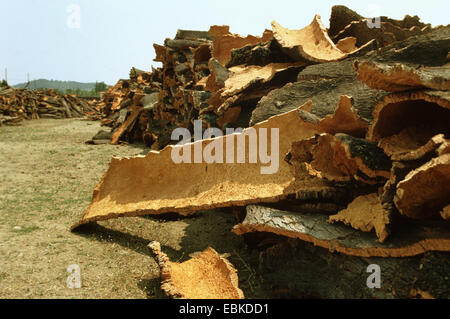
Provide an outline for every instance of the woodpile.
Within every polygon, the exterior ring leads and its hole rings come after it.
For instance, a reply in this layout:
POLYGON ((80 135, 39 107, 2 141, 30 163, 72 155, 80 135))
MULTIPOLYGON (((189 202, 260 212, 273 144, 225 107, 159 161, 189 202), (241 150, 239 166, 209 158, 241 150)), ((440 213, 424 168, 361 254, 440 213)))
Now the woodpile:
MULTIPOLYGON (((183 127, 192 130, 194 120, 199 119, 203 121, 204 128, 213 127, 248 127, 249 117, 259 100, 271 91, 296 80, 297 74, 308 65, 324 62, 339 61, 344 59, 363 55, 369 52, 406 39, 412 36, 425 34, 433 30, 429 24, 421 23, 418 17, 407 16, 402 20, 394 20, 381 16, 380 28, 369 28, 367 20, 344 6, 335 6, 332 10, 329 31, 323 26, 320 16, 316 15, 310 25, 300 30, 288 30, 276 22, 272 21, 272 30, 265 30, 261 37, 251 35, 244 37, 230 33, 228 26, 212 26, 208 32, 200 31, 179 30, 174 39, 166 39, 164 45, 154 44, 156 55, 155 61, 162 63, 162 67, 146 72, 132 68, 129 79, 121 80, 107 91, 98 107, 102 111, 103 124, 112 127, 113 135, 111 143, 116 144, 121 140, 129 142, 143 141, 154 149, 161 149, 171 142, 170 135, 174 128, 183 127)), ((432 81, 439 83, 440 78, 432 81)))
POLYGON ((52 89, 32 90, 24 89, 16 89, 8 86, 0 87, 0 126, 2 123, 9 124, 20 124, 21 120, 29 119, 50 118, 55 119, 79 117, 84 117, 86 116, 94 118, 99 115, 96 109, 96 101, 92 100, 85 101, 72 95, 63 95, 58 93, 52 89))
MULTIPOLYGON (((150 73, 134 71, 130 80, 121 80, 104 98, 105 122, 114 126, 112 143, 116 143, 125 136, 143 140, 155 149, 144 156, 114 159, 94 191, 92 202, 73 229, 88 223, 112 218, 172 212, 187 215, 203 209, 227 207, 247 207, 232 232, 241 235, 252 235, 277 236, 278 244, 260 254, 262 268, 277 264, 284 274, 291 263, 281 264, 269 260, 271 255, 281 262, 288 260, 301 241, 330 250, 319 254, 336 267, 341 263, 360 265, 369 259, 386 267, 388 276, 393 277, 403 261, 414 264, 420 255, 439 269, 443 259, 448 274, 450 243, 449 207, 450 203, 450 111, 449 73, 450 26, 432 28, 409 16, 397 21, 381 16, 379 28, 368 27, 368 20, 343 6, 332 8, 329 30, 325 29, 317 15, 306 28, 291 31, 273 21, 271 31, 265 31, 262 37, 242 37, 229 33, 228 27, 213 26, 206 32, 180 30, 175 38, 166 40, 164 46, 155 45, 157 60, 163 62, 163 67, 150 73), (244 127, 243 131, 232 134, 211 136, 182 145, 169 145, 172 131, 180 126, 195 134, 196 119, 203 129, 216 127, 220 129, 244 127), (190 161, 197 148, 215 155, 213 162, 190 161), (270 150, 272 158, 252 156, 251 141, 270 150), (233 140, 249 140, 243 148, 238 148, 233 140), (263 173, 275 161, 278 166, 274 172, 263 173), (183 162, 174 162, 173 153, 183 155, 183 162), (243 161, 233 161, 239 151, 244 152, 243 161), (443 255, 429 255, 440 251, 443 255)), ((381 296, 418 296, 417 291, 424 291, 412 277, 400 283, 391 282, 381 296)), ((307 289, 323 297, 329 296, 324 290, 297 278, 299 284, 287 284, 304 293, 307 289)), ((442 286, 430 277, 411 271, 417 277, 431 279, 426 290, 435 296, 445 296, 442 286)), ((353 289, 343 291, 345 298, 358 296, 353 289)), ((351 287, 354 277, 342 283, 351 287)))

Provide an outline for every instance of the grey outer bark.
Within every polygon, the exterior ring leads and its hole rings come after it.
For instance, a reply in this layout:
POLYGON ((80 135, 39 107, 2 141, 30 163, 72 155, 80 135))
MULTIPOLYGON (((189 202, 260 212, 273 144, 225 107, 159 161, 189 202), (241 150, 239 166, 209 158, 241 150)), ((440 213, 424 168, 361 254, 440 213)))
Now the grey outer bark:
POLYGON ((386 95, 385 91, 371 89, 358 79, 352 65, 356 61, 370 61, 386 63, 403 63, 428 66, 441 66, 447 63, 447 56, 450 46, 450 26, 439 28, 429 33, 413 37, 386 47, 378 51, 371 51, 365 55, 357 58, 349 58, 339 62, 332 62, 307 66, 304 70, 299 73, 297 82, 288 84, 281 88, 272 92, 260 100, 253 113, 249 124, 253 125, 258 122, 265 120, 272 116, 289 111, 311 100, 314 104, 311 113, 321 118, 334 112, 340 96, 345 94, 353 97, 354 101, 353 107, 357 109, 360 116, 370 122, 373 118, 372 113, 377 101, 386 95))

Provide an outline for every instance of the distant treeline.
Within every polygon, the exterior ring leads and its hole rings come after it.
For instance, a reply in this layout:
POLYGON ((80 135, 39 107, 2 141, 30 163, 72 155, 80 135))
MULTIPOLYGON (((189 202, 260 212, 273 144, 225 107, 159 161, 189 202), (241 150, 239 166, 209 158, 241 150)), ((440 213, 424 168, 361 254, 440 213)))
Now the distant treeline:
POLYGON ((38 80, 34 80, 29 82, 29 84, 25 83, 21 83, 13 86, 16 88, 24 88, 26 87, 31 90, 36 89, 53 89, 59 93, 68 94, 74 94, 78 96, 85 97, 98 97, 100 92, 105 91, 109 86, 103 82, 84 83, 72 81, 62 81, 52 80, 40 79, 38 80))

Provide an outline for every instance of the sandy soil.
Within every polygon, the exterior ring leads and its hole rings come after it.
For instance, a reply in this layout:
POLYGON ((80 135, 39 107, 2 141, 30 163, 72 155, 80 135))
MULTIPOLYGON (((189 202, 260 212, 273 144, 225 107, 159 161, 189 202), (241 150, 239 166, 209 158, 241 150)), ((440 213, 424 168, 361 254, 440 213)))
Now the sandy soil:
POLYGON ((145 153, 149 150, 141 145, 87 145, 83 142, 89 139, 100 129, 99 123, 82 120, 67 119, 63 120, 42 120, 28 121, 19 127, 0 126, 0 298, 164 298, 160 288, 159 270, 146 245, 153 240, 159 241, 172 261, 184 261, 210 245, 221 254, 230 253, 229 261, 238 269, 240 287, 248 299, 269 297, 257 275, 258 252, 246 250, 243 240, 230 231, 236 222, 233 215, 222 211, 205 211, 188 218, 170 217, 157 219, 148 217, 125 218, 101 222, 89 226, 79 233, 71 233, 68 228, 77 221, 90 202, 93 189, 108 166, 111 156, 130 156, 145 153), (77 263, 81 269, 82 287, 78 289, 67 289, 67 266, 77 263))

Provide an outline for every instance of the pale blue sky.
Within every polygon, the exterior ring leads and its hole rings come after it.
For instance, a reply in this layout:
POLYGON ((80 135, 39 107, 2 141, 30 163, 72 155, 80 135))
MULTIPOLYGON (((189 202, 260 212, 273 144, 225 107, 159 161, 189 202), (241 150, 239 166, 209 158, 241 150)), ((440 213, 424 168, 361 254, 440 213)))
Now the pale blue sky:
POLYGON ((29 71, 31 79, 45 78, 59 80, 71 80, 83 82, 104 81, 109 84, 114 84, 119 78, 128 78, 128 71, 132 66, 147 70, 158 64, 152 61, 154 57, 153 43, 163 44, 165 38, 171 38, 175 36, 177 29, 208 30, 210 25, 229 25, 232 33, 261 35, 265 28, 270 28, 270 21, 276 20, 285 27, 299 29, 309 24, 315 13, 321 15, 323 23, 328 26, 331 6, 335 4, 343 4, 365 16, 370 16, 374 8, 379 8, 380 14, 401 20, 405 14, 419 15, 422 21, 436 25, 449 23, 450 1, 424 0, 397 1, 389 0, 360 1, 292 0, 261 0, 257 1, 239 0, 172 0, 168 1, 118 0, 0 0, 0 28, 1 32, 0 63, 0 79, 4 78, 4 69, 8 68, 8 80, 10 84, 25 82, 29 71), (66 8, 71 4, 80 5, 80 28, 69 28, 67 22, 69 15, 66 8))

